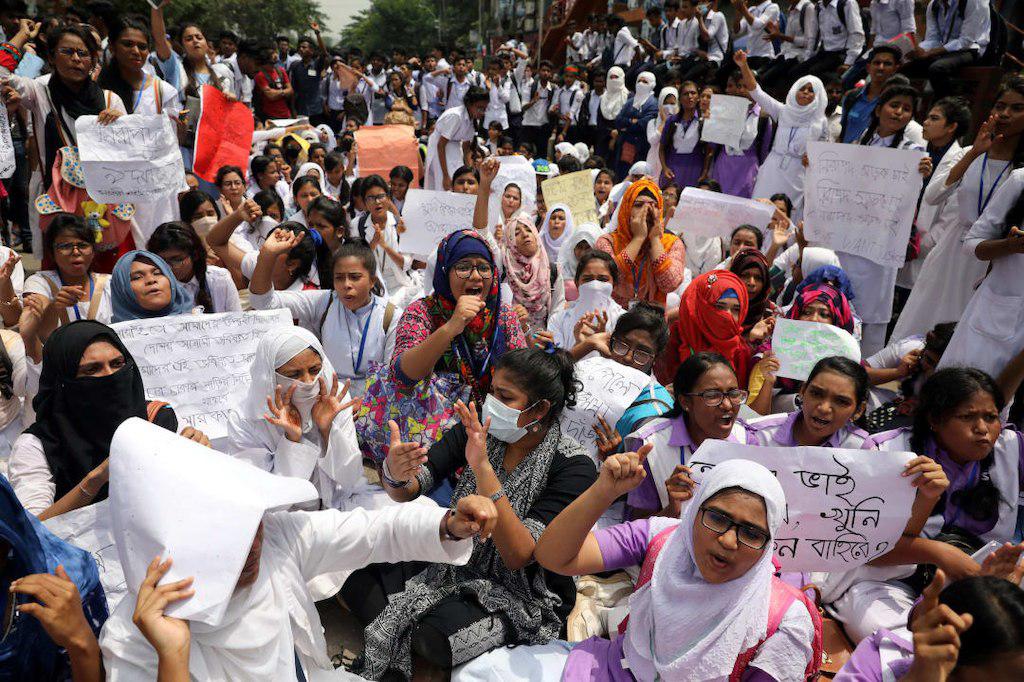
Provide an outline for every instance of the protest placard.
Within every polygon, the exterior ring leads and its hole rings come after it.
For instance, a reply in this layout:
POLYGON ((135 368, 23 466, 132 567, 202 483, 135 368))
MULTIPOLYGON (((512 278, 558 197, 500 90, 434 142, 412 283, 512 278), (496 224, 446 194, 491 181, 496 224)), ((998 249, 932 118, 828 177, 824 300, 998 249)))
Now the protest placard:
POLYGON ((409 187, 418 187, 420 174, 418 144, 412 127, 403 125, 362 126, 355 134, 355 139, 358 146, 358 161, 360 174, 363 178, 376 173, 387 180, 392 168, 403 165, 411 169, 415 178, 409 187))
POLYGON ((188 190, 184 180, 184 166, 173 124, 166 115, 127 114, 106 125, 98 124, 96 115, 80 116, 75 123, 80 158, 87 191, 94 201, 114 203, 150 202, 188 190))
POLYGON ((576 362, 575 377, 582 387, 577 393, 575 408, 565 408, 559 420, 562 434, 570 437, 582 444, 594 461, 600 466, 595 432, 592 427, 598 423, 598 417, 602 418, 613 428, 625 411, 645 389, 654 385, 651 376, 607 358, 593 357, 576 362))
POLYGON ((748 460, 764 465, 777 477, 784 491, 787 502, 780 527, 774 539, 774 554, 785 571, 841 571, 861 566, 893 549, 909 520, 915 492, 910 479, 900 475, 915 454, 907 452, 874 451, 868 457, 863 450, 812 447, 760 447, 707 439, 688 461, 694 480, 699 484, 704 474, 719 463, 732 459, 748 460))
POLYGON ((747 116, 751 101, 743 97, 713 94, 711 98, 710 111, 710 117, 704 121, 701 131, 701 140, 735 147, 739 146, 741 137, 746 125, 747 116))
POLYGON ((545 202, 548 207, 558 203, 565 204, 570 208, 575 226, 589 223, 598 224, 599 220, 593 187, 593 173, 589 170, 584 170, 558 176, 543 181, 542 186, 545 202))
POLYGON ((5 107, 0 106, 0 140, 0 178, 8 178, 12 176, 16 168, 16 159, 12 141, 10 125, 8 115, 5 107))
POLYGON ((861 360, 860 346, 856 339, 842 328, 829 324, 780 318, 776 320, 772 338, 772 352, 779 358, 780 366, 776 376, 802 381, 806 380, 815 364, 823 358, 834 356, 846 357, 856 362, 861 360))
POLYGON ((403 220, 406 226, 406 232, 402 235, 401 248, 403 253, 422 255, 433 253, 442 239, 455 230, 472 228, 476 197, 473 195, 431 190, 409 189, 403 209, 403 220))
POLYGON ((163 317, 122 322, 111 325, 132 355, 141 373, 147 398, 166 401, 174 408, 179 422, 203 431, 211 439, 225 436, 228 413, 240 405, 250 385, 249 368, 259 340, 269 329, 292 324, 291 316, 285 309, 163 317))
POLYGON ((228 100, 218 89, 204 84, 201 93, 201 112, 197 126, 194 148, 193 171, 205 181, 214 182, 219 168, 226 165, 248 168, 254 128, 254 121, 251 110, 242 102, 228 100))
POLYGON ((666 230, 678 235, 689 236, 693 235, 728 238, 737 227, 746 224, 751 225, 764 232, 767 228, 775 211, 774 205, 749 199, 703 190, 688 186, 682 192, 676 210, 666 226, 666 230))
POLYGON ((101 584, 107 600, 108 609, 112 612, 127 592, 126 581, 112 533, 109 511, 109 500, 105 500, 47 519, 44 523, 47 529, 59 538, 91 553, 96 563, 101 584))
POLYGON ((917 168, 925 152, 835 143, 809 142, 807 150, 809 161, 805 178, 804 234, 809 242, 835 250, 860 256, 879 264, 891 267, 901 267, 904 263, 914 215, 921 188, 921 177, 917 168))

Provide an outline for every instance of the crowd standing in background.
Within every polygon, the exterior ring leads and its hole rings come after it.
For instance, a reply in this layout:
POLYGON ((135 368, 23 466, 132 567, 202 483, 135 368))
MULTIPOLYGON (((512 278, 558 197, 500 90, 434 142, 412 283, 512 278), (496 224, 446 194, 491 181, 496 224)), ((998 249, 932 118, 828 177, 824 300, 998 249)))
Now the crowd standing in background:
MULTIPOLYGON (((989 110, 972 117, 973 87, 963 68, 1000 64, 1007 26, 988 2, 893 0, 647 1, 639 28, 616 14, 591 14, 548 59, 519 35, 480 55, 440 45, 420 55, 396 44, 389 55, 326 42, 316 21, 305 35, 266 42, 164 19, 165 0, 138 14, 122 15, 104 0, 37 14, 18 0, 0 0, 0 88, 17 168, 3 181, 0 317, 0 680, 310 680, 345 679, 799 681, 827 674, 844 681, 1024 680, 1024 450, 1019 396, 1024 360, 1024 76, 1006 72, 989 110), (842 448, 866 459, 911 452, 901 476, 913 490, 911 517, 897 543, 867 566, 805 575, 780 569, 779 540, 793 503, 770 468, 739 458, 699 472, 693 453, 717 440, 733 448, 842 448), (902 268, 830 248, 803 231, 818 194, 807 183, 811 147, 820 141, 917 153, 916 170, 893 181, 918 196, 902 268), (162 318, 201 322, 209 314, 253 316, 278 310, 285 321, 265 332, 234 377, 248 388, 225 414, 222 436, 193 426, 174 398, 151 399, 152 360, 123 331, 162 318), (124 205, 93 202, 85 187, 76 122, 89 115, 106 127, 131 114, 169 117, 184 167, 177 192, 124 205), (204 171, 197 121, 210 91, 255 118, 249 159, 204 171), (772 217, 766 228, 736 223, 726 239, 676 228, 693 190, 761 202, 772 217), (820 357, 802 380, 782 376, 776 325, 811 323, 849 340, 857 357, 820 357), (421 189, 441 203, 474 195, 472 216, 425 250, 408 248, 421 189), (598 366, 647 386, 613 416, 599 407, 582 434, 566 424, 594 399, 582 368, 598 366), (379 126, 396 126, 418 160, 378 171, 358 142, 379 126), (736 146, 705 141, 718 94, 744 99, 736 146), (320 614, 336 605, 363 636, 345 651, 320 614), (545 181, 574 173, 583 205, 544 197, 545 181)), ((862 479, 869 490, 896 482, 862 479)))

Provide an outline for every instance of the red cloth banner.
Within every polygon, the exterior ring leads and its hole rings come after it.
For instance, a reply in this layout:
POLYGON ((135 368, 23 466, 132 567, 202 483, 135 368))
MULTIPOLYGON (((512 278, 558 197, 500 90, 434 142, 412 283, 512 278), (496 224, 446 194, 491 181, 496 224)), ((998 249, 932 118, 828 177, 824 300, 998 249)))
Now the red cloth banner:
POLYGON ((420 175, 418 142, 411 126, 399 125, 384 125, 380 126, 362 126, 355 134, 358 150, 357 158, 360 176, 365 177, 375 173, 387 180, 391 169, 400 165, 405 165, 413 171, 414 179, 411 188, 418 188, 420 175))
POLYGON ((217 170, 224 165, 233 165, 247 170, 254 129, 254 118, 251 110, 241 102, 228 100, 223 93, 211 86, 204 84, 201 94, 201 114, 198 122, 194 147, 193 170, 199 177, 209 182, 215 182, 217 170))

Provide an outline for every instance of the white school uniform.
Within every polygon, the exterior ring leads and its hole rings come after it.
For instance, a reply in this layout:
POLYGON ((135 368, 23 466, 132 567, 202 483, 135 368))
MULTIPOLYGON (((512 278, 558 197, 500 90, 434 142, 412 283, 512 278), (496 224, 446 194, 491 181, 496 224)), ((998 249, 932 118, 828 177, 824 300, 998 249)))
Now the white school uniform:
POLYGON ((737 38, 747 36, 747 54, 752 57, 760 57, 775 58, 775 49, 772 41, 768 39, 766 27, 769 22, 778 24, 780 15, 779 6, 770 0, 765 0, 754 7, 750 7, 749 10, 754 20, 752 24, 748 22, 746 18, 740 19, 739 30, 736 34, 737 38))
POLYGON ((606 329, 614 329, 616 323, 620 316, 626 311, 609 296, 604 300, 596 300, 581 294, 579 298, 566 307, 557 310, 550 315, 548 322, 548 329, 553 333, 555 345, 568 350, 575 346, 575 338, 573 332, 575 325, 584 315, 595 310, 603 310, 608 316, 606 329))
MULTIPOLYGON (((984 155, 973 161, 959 182, 947 187, 944 180, 929 184, 924 193, 924 202, 935 205, 955 197, 958 214, 957 222, 939 239, 935 248, 927 257, 893 333, 897 337, 926 333, 938 323, 959 320, 972 296, 976 285, 985 274, 988 265, 963 249, 963 243, 969 230, 1010 174, 1010 162, 992 159, 984 155)), ((963 148, 953 161, 954 165, 968 149, 963 148)))
MULTIPOLYGON (((229 271, 221 267, 208 265, 206 275, 207 287, 212 300, 213 310, 203 311, 208 313, 241 312, 242 308, 238 291, 229 271)), ((199 282, 195 276, 190 281, 181 283, 194 299, 199 290, 199 282)))
POLYGON ((486 131, 492 121, 498 121, 504 130, 509 127, 507 106, 509 102, 511 94, 511 82, 507 79, 503 79, 497 83, 493 83, 489 89, 489 98, 483 121, 483 127, 486 131))
POLYGON ((440 152, 445 154, 449 176, 463 165, 463 157, 462 143, 472 140, 477 132, 463 105, 445 111, 437 120, 433 131, 428 139, 426 161, 427 167, 424 188, 431 190, 444 190, 444 182, 439 156, 440 152), (439 139, 443 136, 448 142, 444 150, 438 150, 439 139))
MULTIPOLYGON (((318 274, 314 263, 309 273, 304 277, 295 279, 285 291, 301 291, 306 289, 307 285, 311 285, 318 286, 319 281, 318 274)), ((240 271, 245 278, 251 280, 255 269, 260 251, 254 250, 248 252, 244 255, 240 264, 240 271)))
POLYGON ((371 364, 388 362, 393 352, 398 324, 402 310, 394 306, 389 326, 385 330, 384 323, 388 302, 380 296, 371 296, 371 302, 354 312, 347 310, 332 290, 314 290, 278 292, 272 290, 264 294, 250 294, 250 303, 254 309, 287 308, 299 325, 318 337, 341 382, 352 380, 349 392, 354 397, 362 396, 365 391, 365 381, 371 364))
MULTIPOLYGON (((404 307, 417 297, 420 287, 416 278, 409 274, 412 267, 413 259, 410 255, 403 255, 403 264, 400 266, 392 260, 382 245, 373 249, 377 263, 378 273, 383 283, 387 299, 399 306, 404 307)), ((395 252, 401 252, 398 237, 396 216, 389 210, 384 229, 384 243, 395 252)), ((364 238, 368 243, 373 240, 374 228, 368 213, 350 226, 348 236, 364 238), (365 235, 360 235, 361 228, 365 235)))
POLYGON ((8 399, 0 397, 0 475, 9 477, 8 460, 15 441, 27 425, 23 418, 23 398, 26 394, 28 375, 24 344, 20 335, 13 330, 0 330, 0 340, 4 345, 12 365, 11 377, 12 381, 13 395, 8 399))
MULTIPOLYGON (((55 284, 58 291, 62 286, 59 274, 53 270, 45 270, 37 272, 26 279, 24 283, 24 294, 38 294, 49 300, 53 300, 53 294, 47 279, 55 284)), ((109 280, 98 293, 101 297, 94 320, 106 324, 110 324, 112 311, 109 295, 109 280)), ((92 299, 67 307, 66 312, 70 322, 82 319, 87 319, 92 299)), ((94 286, 94 292, 101 287, 97 282, 94 286)), ((93 282, 96 282, 97 275, 93 274, 93 282)))
MULTIPOLYGON (((939 367, 963 365, 979 368, 996 377, 1024 347, 1024 261, 1024 253, 1009 253, 991 260, 991 270, 970 300, 940 361, 939 367)), ((971 256, 982 241, 1002 238, 1007 230, 1006 217, 1024 189, 1024 170, 1013 170, 1004 184, 997 191, 982 214, 969 230, 963 244, 964 251, 971 256)))
MULTIPOLYGON (((793 221, 802 216, 805 169, 802 162, 802 157, 806 152, 810 127, 792 127, 781 124, 780 117, 785 105, 766 93, 759 87, 750 94, 752 98, 777 125, 772 149, 760 168, 752 195, 755 198, 768 198, 777 193, 785 193, 793 203, 793 221)), ((828 141, 828 131, 825 126, 816 141, 828 141)))
MULTIPOLYGON (((11 274, 11 282, 15 295, 20 298, 24 294, 25 276, 23 262, 19 261, 14 267, 11 274)), ((13 250, 6 246, 0 245, 0 265, 6 262, 13 250)))

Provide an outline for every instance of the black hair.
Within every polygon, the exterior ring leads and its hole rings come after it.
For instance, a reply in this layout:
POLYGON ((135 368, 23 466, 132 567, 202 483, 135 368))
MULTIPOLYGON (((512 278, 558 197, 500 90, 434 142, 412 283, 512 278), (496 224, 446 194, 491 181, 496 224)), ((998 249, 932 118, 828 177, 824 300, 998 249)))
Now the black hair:
POLYGON ((46 44, 50 55, 54 56, 59 40, 65 35, 72 35, 81 38, 94 61, 99 51, 99 46, 92 31, 78 24, 63 24, 55 27, 48 32, 46 36, 46 44))
POLYGON ((644 301, 638 301, 627 311, 618 318, 611 336, 620 338, 635 330, 645 331, 650 335, 655 345, 655 355, 660 355, 664 350, 668 342, 669 331, 665 316, 665 311, 663 307, 644 301))
POLYGON ((619 272, 617 264, 612 256, 605 252, 592 248, 579 259, 574 279, 578 283, 586 266, 591 262, 596 260, 604 262, 608 268, 612 278, 613 285, 618 283, 619 272))
MULTIPOLYGON (((299 265, 293 273, 294 281, 302 279, 308 276, 317 257, 317 247, 312 237, 309 228, 295 221, 286 221, 279 224, 276 229, 287 230, 295 234, 301 234, 305 235, 301 242, 288 251, 286 259, 298 261, 299 265)), ((324 272, 333 272, 333 268, 329 267, 324 272)))
POLYGON ((275 189, 259 190, 253 197, 254 202, 258 204, 265 216, 270 206, 276 205, 279 209, 280 215, 284 218, 286 210, 283 200, 275 189))
POLYGON ((470 166, 460 166, 452 175, 452 179, 453 183, 461 176, 468 174, 472 175, 478 183, 480 179, 479 172, 477 169, 470 166))
POLYGON ((722 192, 722 188, 720 184, 717 180, 709 178, 703 181, 697 183, 696 187, 705 189, 708 191, 720 193, 722 192))
POLYGON ((246 57, 251 58, 255 61, 258 61, 264 48, 260 44, 253 40, 249 39, 245 39, 237 43, 236 54, 239 57, 246 57))
POLYGON ((250 169, 250 173, 253 180, 254 184, 259 185, 259 175, 265 173, 271 164, 276 162, 274 158, 264 154, 260 154, 252 158, 249 165, 250 169))
POLYGON ((875 46, 874 46, 868 55, 867 60, 869 63, 877 54, 890 53, 895 59, 897 66, 902 61, 904 56, 901 49, 891 44, 880 44, 875 46))
MULTIPOLYGON (((927 453, 927 441, 932 435, 931 421, 947 420, 957 408, 979 391, 991 395, 998 412, 1005 406, 1004 392, 988 374, 978 369, 962 367, 947 367, 935 371, 925 382, 918 395, 919 401, 914 415, 910 443, 911 451, 921 454, 927 453)), ((991 519, 997 513, 1000 493, 991 480, 990 469, 994 465, 995 457, 994 449, 981 462, 977 485, 954 494, 955 503, 970 517, 979 520, 991 519)), ((945 509, 946 497, 944 492, 932 513, 939 514, 945 509)))
POLYGON ((188 254, 192 265, 193 274, 197 281, 199 287, 195 297, 195 303, 203 307, 205 313, 216 313, 207 281, 207 250, 199 236, 191 225, 180 221, 171 221, 160 224, 149 239, 146 245, 146 250, 157 254, 170 249, 179 249, 188 254))
POLYGON ((566 351, 555 348, 548 350, 533 348, 522 348, 505 352, 495 365, 495 371, 508 370, 509 379, 528 395, 528 404, 533 404, 542 400, 548 400, 550 407, 542 422, 545 426, 553 425, 566 407, 573 408, 576 404, 576 394, 582 387, 575 376, 573 359, 566 351))
POLYGON ((682 399, 687 393, 691 393, 695 385, 705 373, 715 366, 722 365, 734 371, 729 361, 722 354, 712 351, 702 351, 692 355, 680 364, 673 379, 673 385, 674 403, 672 408, 663 416, 668 419, 675 419, 683 414, 682 399))
POLYGON ((309 204, 308 213, 316 212, 323 216, 325 220, 329 223, 336 229, 342 229, 347 233, 348 224, 347 215, 343 205, 339 202, 326 195, 321 195, 315 199, 309 204))
POLYGON ((533 143, 527 142, 521 142, 519 147, 527 152, 529 156, 536 156, 536 147, 533 143))
POLYGON ((406 183, 411 185, 414 179, 414 173, 408 166, 400 165, 392 168, 389 174, 389 178, 392 180, 398 179, 406 182, 406 183))
POLYGON ((548 68, 554 71, 555 67, 552 61, 544 59, 539 62, 538 66, 538 70, 541 68, 548 68))
POLYGON ((243 182, 245 182, 245 175, 240 167, 232 165, 226 165, 220 167, 217 171, 215 178, 215 184, 219 187, 221 186, 225 178, 230 173, 236 173, 243 182))
MULTIPOLYGON (((1024 97, 1024 77, 1018 74, 1014 74, 1004 78, 996 95, 995 101, 997 101, 1005 94, 1012 91, 1024 97)), ((1011 163, 1014 169, 1024 166, 1024 133, 1019 138, 1011 163)))
POLYGON ((611 14, 606 17, 606 24, 610 30, 617 30, 622 28, 625 24, 624 20, 618 15, 611 14))
POLYGON ((463 98, 463 105, 467 107, 475 103, 480 102, 489 101, 489 93, 481 87, 473 85, 468 88, 463 98))
POLYGON ((563 154, 561 158, 555 163, 559 170, 559 173, 563 175, 578 171, 583 170, 582 163, 574 156, 570 154, 563 154))
POLYGON ((926 335, 925 338, 924 352, 937 352, 940 357, 945 350, 951 340, 957 326, 957 322, 944 322, 936 324, 926 335))
POLYGON ((595 174, 594 181, 596 183, 597 178, 603 175, 607 175, 612 182, 614 186, 615 182, 615 175, 614 171, 608 168, 603 167, 598 169, 598 172, 595 174))
POLYGON ((1024 590, 1006 579, 993 576, 972 576, 952 582, 940 593, 938 601, 958 614, 969 613, 973 616, 973 623, 966 631, 959 634, 960 644, 956 667, 967 666, 984 666, 1003 656, 1020 653, 1024 648, 1024 590))
POLYGON ((386 194, 390 197, 390 187, 385 179, 381 176, 377 174, 373 174, 363 178, 363 181, 360 186, 359 195, 361 197, 365 200, 365 196, 371 189, 376 188, 383 189, 386 194))
POLYGON ((764 236, 761 230, 750 224, 744 224, 735 228, 730 235, 730 242, 734 239, 739 232, 744 230, 752 232, 755 236, 756 245, 758 249, 762 248, 764 236))
POLYGON ((356 258, 367 271, 374 283, 371 289, 372 293, 379 295, 384 295, 383 283, 377 278, 377 262, 372 250, 366 241, 357 237, 346 237, 338 248, 334 252, 332 256, 334 267, 344 258, 356 258))
POLYGON ((819 374, 823 372, 831 372, 845 376, 853 382, 855 395, 858 406, 865 402, 870 388, 870 382, 867 372, 861 364, 843 356, 832 356, 821 359, 815 364, 804 383, 804 387, 808 384, 819 374))
MULTIPOLYGON (((181 63, 187 77, 187 81, 186 92, 188 96, 199 97, 200 93, 198 81, 195 76, 195 67, 188 55, 182 54, 181 63)), ((177 36, 179 44, 184 44, 183 37, 185 31, 190 28, 195 28, 200 32, 209 46, 209 42, 206 38, 206 33, 198 23, 194 21, 186 21, 177 28, 177 36)), ((205 83, 221 91, 222 89, 219 78, 212 77, 205 83)))
POLYGON ((785 193, 780 192, 772 195, 769 200, 773 203, 777 201, 782 201, 786 207, 786 211, 787 217, 792 216, 793 207, 793 203, 789 196, 785 193))
POLYGON ((963 97, 955 96, 953 97, 945 97, 932 104, 932 108, 937 108, 941 110, 943 115, 948 123, 955 123, 954 140, 960 138, 967 132, 970 127, 971 119, 971 112, 970 105, 963 97))
MULTIPOLYGON (((879 123, 879 113, 885 104, 898 97, 907 97, 911 99, 912 112, 916 110, 921 96, 919 90, 909 85, 895 84, 889 84, 880 95, 871 112, 871 122, 860 139, 860 144, 868 144, 877 130, 879 123)), ((903 139, 907 126, 895 133, 889 145, 890 148, 898 148, 903 139)), ((913 120, 913 112, 908 123, 913 120)))
POLYGON ((191 190, 181 195, 179 199, 179 214, 183 222, 190 224, 193 220, 196 212, 203 203, 210 202, 213 206, 216 212, 218 218, 220 218, 220 211, 216 201, 209 194, 202 190, 191 190))
POLYGON ((109 34, 110 60, 102 69, 98 81, 100 86, 117 94, 121 99, 128 114, 133 113, 134 105, 133 88, 122 75, 117 62, 114 44, 126 30, 138 30, 143 34, 148 46, 151 42, 151 36, 148 24, 140 15, 128 15, 118 18, 111 24, 107 25, 109 34))
POLYGON ((227 39, 237 44, 239 38, 237 34, 230 30, 225 29, 220 32, 218 36, 218 41, 222 40, 227 39))
POLYGON ((311 143, 307 151, 307 156, 311 159, 314 151, 320 150, 324 150, 326 157, 326 146, 321 143, 311 143))
POLYGON ((303 175, 294 179, 292 183, 291 188, 293 199, 297 197, 299 192, 307 185, 313 185, 319 192, 321 188, 320 181, 315 177, 308 175, 303 175))
POLYGON ((55 241, 62 232, 70 232, 83 241, 91 245, 95 243, 94 235, 91 229, 86 223, 83 217, 65 212, 61 212, 54 214, 43 235, 44 252, 53 256, 55 241))
POLYGON ((501 135, 499 138, 498 145, 499 147, 510 146, 514 146, 514 141, 512 137, 508 135, 501 135))

